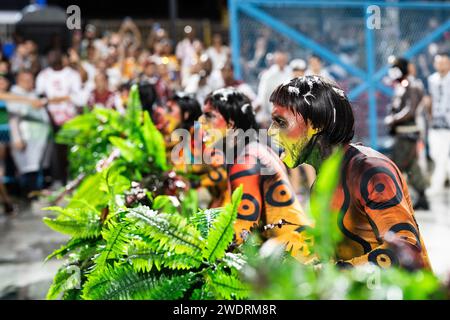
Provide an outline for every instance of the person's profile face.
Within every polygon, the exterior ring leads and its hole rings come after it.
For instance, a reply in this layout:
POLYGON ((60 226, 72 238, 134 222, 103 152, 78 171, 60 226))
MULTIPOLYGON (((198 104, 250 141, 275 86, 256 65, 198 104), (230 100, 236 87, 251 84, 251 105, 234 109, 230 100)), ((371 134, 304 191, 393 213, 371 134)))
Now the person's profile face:
POLYGON ((167 111, 165 115, 168 124, 168 128, 167 128, 169 133, 173 132, 175 129, 179 128, 183 120, 182 113, 180 106, 174 101, 168 101, 167 104, 167 111))
POLYGON ((210 103, 205 103, 203 110, 203 115, 198 119, 201 124, 202 132, 202 137, 203 141, 207 147, 211 147, 221 140, 226 137, 229 126, 225 118, 221 115, 219 111, 214 108, 210 103))
POLYGON ((303 163, 306 159, 305 149, 311 139, 316 132, 308 122, 304 120, 301 114, 287 107, 275 104, 272 113, 272 122, 268 132, 268 134, 282 150, 281 159, 289 168, 294 168, 303 163))

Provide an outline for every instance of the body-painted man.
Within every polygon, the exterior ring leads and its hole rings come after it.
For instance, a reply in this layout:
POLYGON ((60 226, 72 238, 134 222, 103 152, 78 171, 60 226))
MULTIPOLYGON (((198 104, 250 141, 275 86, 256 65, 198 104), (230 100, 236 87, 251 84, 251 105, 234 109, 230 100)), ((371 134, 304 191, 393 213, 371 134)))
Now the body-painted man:
POLYGON ((194 95, 182 92, 177 92, 167 103, 165 109, 160 109, 160 116, 159 127, 166 139, 167 154, 170 158, 169 160, 174 166, 174 170, 180 172, 193 176, 198 176, 200 179, 191 181, 191 187, 196 188, 202 187, 207 189, 211 196, 212 200, 207 207, 218 207, 224 205, 229 198, 226 197, 227 184, 226 183, 226 169, 221 165, 211 165, 207 166, 200 164, 194 164, 197 153, 203 153, 201 141, 197 147, 195 145, 195 134, 200 135, 200 130, 195 130, 196 122, 201 114, 201 107, 194 95), (189 143, 189 146, 177 149, 178 154, 174 155, 172 151, 175 145, 179 143, 176 139, 172 140, 172 133, 178 129, 185 129, 189 134, 189 140, 182 143, 189 143))
POLYGON ((234 226, 235 230, 236 242, 241 243, 252 230, 256 229, 260 230, 265 238, 271 238, 285 245, 287 251, 292 250, 292 254, 302 256, 307 254, 307 248, 302 231, 310 224, 303 212, 300 204, 291 185, 285 168, 275 152, 268 145, 258 142, 257 127, 254 112, 249 99, 239 91, 230 87, 214 91, 206 98, 203 112, 204 114, 200 119, 205 134, 204 141, 214 150, 213 154, 216 158, 221 155, 227 169, 229 194, 242 184, 243 188, 243 198, 238 210, 238 218, 234 226))
POLYGON ((339 212, 335 219, 344 238, 336 250, 336 259, 341 266, 351 266, 371 262, 382 267, 387 267, 405 262, 389 244, 394 236, 396 244, 408 249, 412 260, 408 261, 408 267, 417 268, 430 268, 426 249, 416 221, 406 183, 396 165, 386 157, 376 151, 358 144, 350 144, 354 134, 354 120, 352 108, 345 94, 336 84, 317 76, 307 76, 293 79, 288 83, 280 85, 272 94, 270 99, 273 104, 272 123, 269 132, 284 151, 280 157, 291 169, 305 163, 312 165, 318 173, 322 162, 337 148, 343 148, 345 153, 340 174, 340 182, 334 196, 333 207, 339 212))

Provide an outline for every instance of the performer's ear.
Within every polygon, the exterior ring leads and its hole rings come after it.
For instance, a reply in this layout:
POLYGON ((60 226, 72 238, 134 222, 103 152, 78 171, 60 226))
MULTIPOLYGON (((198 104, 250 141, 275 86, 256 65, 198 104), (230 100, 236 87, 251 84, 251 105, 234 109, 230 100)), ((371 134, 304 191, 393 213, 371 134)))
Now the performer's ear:
POLYGON ((234 128, 235 126, 235 125, 233 120, 229 120, 229 122, 227 124, 227 128, 230 129, 234 128))

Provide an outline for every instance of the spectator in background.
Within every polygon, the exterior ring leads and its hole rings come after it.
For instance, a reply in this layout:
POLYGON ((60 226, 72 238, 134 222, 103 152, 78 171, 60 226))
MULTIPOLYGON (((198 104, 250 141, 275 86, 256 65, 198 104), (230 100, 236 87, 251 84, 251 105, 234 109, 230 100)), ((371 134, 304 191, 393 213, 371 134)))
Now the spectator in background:
POLYGON ((209 57, 204 53, 200 58, 200 59, 197 63, 192 69, 191 74, 186 82, 185 93, 192 93, 196 94, 197 99, 201 105, 208 94, 217 89, 223 87, 223 81, 222 76, 218 70, 212 70, 212 63, 209 57))
POLYGON ((221 70, 222 77, 224 82, 224 87, 233 87, 248 97, 252 103, 252 104, 256 110, 257 106, 253 104, 256 103, 257 96, 256 95, 252 88, 246 83, 242 81, 238 80, 235 79, 234 74, 233 66, 231 62, 227 61, 224 65, 221 70))
POLYGON ((304 76, 307 68, 306 62, 302 59, 293 59, 289 64, 290 69, 291 67, 292 73, 292 78, 294 78, 304 76))
MULTIPOLYGON (((49 99, 48 109, 54 129, 57 132, 64 123, 76 116, 77 112, 77 104, 79 104, 81 85, 81 78, 78 72, 69 67, 63 67, 62 55, 60 51, 49 51, 48 58, 49 66, 38 74, 36 81, 36 90, 38 95, 42 95, 49 99)), ((64 185, 67 181, 67 170, 68 166, 67 155, 68 150, 66 145, 55 144, 55 152, 52 167, 54 180, 58 181, 64 185)))
POLYGON ((276 87, 292 78, 292 69, 287 65, 288 61, 288 56, 286 52, 278 51, 274 53, 274 64, 268 69, 262 73, 258 88, 257 96, 258 95, 257 101, 260 108, 257 112, 256 118, 262 127, 268 127, 271 117, 271 104, 269 100, 271 94, 276 87))
MULTIPOLYGON (((8 102, 7 106, 9 117, 12 156, 20 177, 21 190, 24 196, 28 196, 31 192, 40 190, 43 187, 38 175, 45 169, 49 167, 48 140, 51 129, 48 115, 44 108, 35 108, 30 103, 12 102, 8 102)), ((37 98, 34 88, 34 79, 33 74, 29 71, 19 71, 16 78, 16 84, 11 89, 11 93, 30 98, 37 98)))
POLYGON ((311 55, 308 61, 309 66, 305 73, 305 75, 314 75, 321 76, 328 79, 334 80, 332 76, 329 74, 327 70, 323 68, 322 61, 320 57, 315 55, 311 55))
POLYGON ((430 187, 428 191, 430 195, 442 193, 446 179, 450 177, 450 59, 447 53, 435 55, 434 61, 434 65, 436 72, 429 76, 428 81, 428 86, 431 98, 431 127, 429 131, 429 141, 430 155, 435 165, 434 171, 432 175, 430 187))
POLYGON ((222 36, 218 33, 216 33, 213 37, 212 42, 212 46, 209 47, 206 51, 207 55, 208 55, 212 62, 213 71, 214 70, 220 70, 225 64, 229 57, 230 53, 229 48, 223 44, 222 36))
POLYGON ((420 209, 429 210, 429 204, 425 194, 426 182, 421 169, 418 164, 418 158, 417 145, 420 135, 420 131, 416 121, 416 115, 418 107, 424 96, 424 91, 422 83, 409 74, 409 61, 399 57, 392 57, 388 60, 391 66, 389 70, 389 77, 393 80, 394 86, 394 95, 391 106, 391 112, 385 119, 385 124, 389 127, 391 132, 394 136, 393 156, 393 160, 404 174, 407 174, 410 182, 413 187, 418 194, 418 198, 414 204, 414 210, 420 209))
POLYGON ((190 72, 191 67, 193 67, 197 62, 197 55, 195 45, 195 41, 199 41, 195 39, 195 31, 191 26, 187 25, 184 29, 185 36, 183 40, 178 43, 176 47, 176 57, 180 60, 181 64, 180 68, 180 75, 182 79, 187 78, 190 72))
POLYGON ((105 72, 98 72, 94 79, 94 89, 91 93, 88 100, 88 106, 92 108, 99 107, 110 109, 115 109, 123 114, 124 110, 121 105, 117 103, 118 99, 119 99, 117 95, 113 92, 108 89, 108 78, 105 72))
MULTIPOLYGON (((0 200, 4 208, 4 212, 7 216, 11 216, 15 213, 13 204, 11 199, 3 183, 3 179, 5 175, 5 164, 7 144, 9 141, 8 135, 2 134, 0 137, 0 200)), ((4 94, 8 91, 10 84, 9 78, 4 74, 0 74, 0 94, 4 94)), ((0 100, 0 112, 4 113, 5 103, 3 100, 0 100)))

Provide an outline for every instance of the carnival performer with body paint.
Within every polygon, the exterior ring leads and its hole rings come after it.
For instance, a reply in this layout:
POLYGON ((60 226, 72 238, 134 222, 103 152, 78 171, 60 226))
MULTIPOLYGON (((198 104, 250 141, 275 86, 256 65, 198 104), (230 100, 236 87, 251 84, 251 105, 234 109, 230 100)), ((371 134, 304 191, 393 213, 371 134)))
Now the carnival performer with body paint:
POLYGON ((227 169, 228 185, 228 195, 241 185, 243 186, 243 195, 241 203, 238 209, 238 216, 235 226, 235 239, 238 244, 245 240, 249 233, 255 229, 260 230, 264 238, 270 238, 286 245, 286 250, 291 252, 293 256, 301 257, 309 254, 305 236, 303 232, 310 223, 304 213, 291 185, 285 168, 278 156, 267 144, 260 142, 253 108, 248 97, 233 87, 230 87, 214 91, 206 97, 203 113, 200 119, 205 136, 204 141, 211 151, 211 156, 217 164, 220 156, 227 169))
POLYGON ((168 160, 174 165, 174 170, 189 175, 191 178, 195 176, 199 178, 195 180, 191 179, 190 184, 191 188, 205 188, 210 195, 212 200, 206 205, 210 208, 219 207, 224 205, 230 199, 227 195, 226 171, 223 166, 212 166, 199 163, 195 163, 195 153, 203 153, 202 143, 200 141, 197 149, 195 145, 195 134, 199 135, 199 140, 201 140, 201 132, 195 128, 198 119, 202 113, 201 107, 194 94, 182 92, 177 92, 168 101, 165 108, 159 108, 160 129, 166 138, 167 155, 172 158, 168 160), (178 154, 175 157, 172 152, 174 146, 180 143, 171 134, 180 129, 187 130, 189 138, 189 146, 186 148, 177 149, 178 154))
POLYGON ((272 93, 270 100, 273 104, 272 121, 269 133, 278 143, 283 151, 281 158, 288 167, 293 168, 304 163, 310 164, 318 171, 322 163, 335 149, 341 148, 345 151, 340 173, 340 182, 334 195, 333 206, 337 213, 336 221, 344 238, 336 249, 336 259, 338 264, 344 267, 363 264, 370 262, 382 267, 408 264, 407 268, 417 269, 430 267, 426 249, 417 224, 407 186, 402 174, 395 164, 381 153, 363 145, 350 143, 354 135, 354 118, 352 108, 344 92, 335 83, 318 76, 303 76, 281 85, 272 93), (398 254, 398 246, 408 251, 408 259, 398 254))

